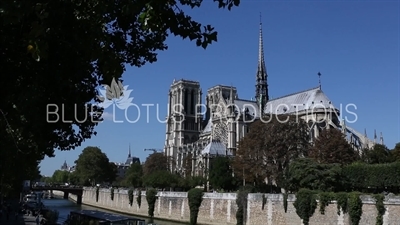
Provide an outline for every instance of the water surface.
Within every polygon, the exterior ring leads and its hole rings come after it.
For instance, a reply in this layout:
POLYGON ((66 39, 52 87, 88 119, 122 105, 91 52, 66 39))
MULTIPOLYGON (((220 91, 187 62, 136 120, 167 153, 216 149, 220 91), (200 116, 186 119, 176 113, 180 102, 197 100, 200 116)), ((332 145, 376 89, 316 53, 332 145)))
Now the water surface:
MULTIPOLYGON (((43 199, 42 201, 44 205, 48 208, 53 210, 57 210, 59 213, 59 218, 58 223, 63 223, 67 218, 70 211, 79 210, 97 210, 101 211, 106 212, 123 215, 127 215, 128 214, 118 213, 114 212, 89 206, 83 205, 78 205, 68 200, 64 199, 58 199, 54 198, 56 199, 43 199)), ((170 222, 171 221, 154 220, 154 222, 158 225, 181 225, 184 223, 170 222)), ((147 224, 149 222, 148 218, 144 218, 139 216, 128 215, 128 216, 132 216, 136 218, 145 219, 147 224)))

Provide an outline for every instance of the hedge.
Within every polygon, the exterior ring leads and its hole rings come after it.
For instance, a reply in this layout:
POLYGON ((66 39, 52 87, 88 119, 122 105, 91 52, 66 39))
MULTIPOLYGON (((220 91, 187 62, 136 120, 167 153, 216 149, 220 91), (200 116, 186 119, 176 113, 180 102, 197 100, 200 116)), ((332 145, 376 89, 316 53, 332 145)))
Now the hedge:
POLYGON ((379 189, 396 189, 397 191, 391 190, 397 193, 400 186, 400 173, 397 171, 400 171, 400 162, 394 162, 396 163, 380 164, 369 164, 357 163, 353 164, 343 167, 342 172, 346 182, 346 186, 350 188, 355 189, 361 191, 364 189, 368 189, 372 188, 379 189))

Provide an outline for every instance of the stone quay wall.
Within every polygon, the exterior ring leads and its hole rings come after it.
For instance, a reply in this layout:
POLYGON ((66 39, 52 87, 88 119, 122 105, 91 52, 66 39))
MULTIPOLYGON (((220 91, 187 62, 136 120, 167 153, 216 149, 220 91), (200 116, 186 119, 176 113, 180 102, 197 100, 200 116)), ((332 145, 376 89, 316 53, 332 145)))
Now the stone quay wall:
MULTIPOLYGON (((259 193, 248 194, 248 197, 246 225, 299 225, 303 223, 296 213, 293 203, 295 200, 295 195, 288 195, 288 201, 287 211, 285 214, 283 203, 283 195, 279 194, 265 194, 267 200, 263 208, 263 194, 259 193)), ((83 204, 129 214, 143 216, 148 216, 148 206, 145 195, 145 191, 142 191, 141 206, 139 207, 137 203, 137 192, 133 193, 134 197, 132 206, 129 205, 128 190, 122 189, 114 189, 114 199, 111 200, 111 189, 99 189, 98 203, 96 200, 96 188, 84 188, 82 200, 83 204)), ((199 210, 198 220, 198 224, 223 225, 221 224, 232 225, 236 224, 236 212, 238 208, 236 204, 236 193, 204 193, 202 204, 199 210)), ((189 210, 187 192, 159 192, 157 202, 156 200, 154 214, 156 218, 184 222, 189 222, 189 210)), ((336 204, 334 202, 326 206, 324 216, 319 211, 319 206, 316 210, 314 214, 310 219, 310 225, 350 225, 348 214, 338 213, 336 204)), ((399 223, 400 213, 400 196, 387 196, 384 202, 386 211, 383 217, 384 225, 393 225, 399 223)), ((374 197, 368 196, 361 196, 363 203, 363 212, 360 224, 375 224, 377 213, 374 197)))
POLYGON ((64 194, 64 192, 62 191, 53 190, 52 192, 54 197, 57 198, 63 198, 64 194))
MULTIPOLYGON (((62 191, 53 190, 53 192, 52 190, 54 198, 63 198, 64 196, 64 192, 62 191)), ((68 198, 71 201, 76 203, 77 201, 77 196, 73 194, 69 193, 68 198)))

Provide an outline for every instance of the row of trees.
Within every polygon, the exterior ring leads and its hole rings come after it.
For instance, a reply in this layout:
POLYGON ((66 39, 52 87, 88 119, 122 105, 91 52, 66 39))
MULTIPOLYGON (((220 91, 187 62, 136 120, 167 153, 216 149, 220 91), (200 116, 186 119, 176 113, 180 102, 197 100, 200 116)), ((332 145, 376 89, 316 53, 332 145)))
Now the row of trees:
MULTIPOLYGON (((157 51, 167 50, 166 37, 172 35, 194 40, 197 46, 206 47, 217 40, 217 33, 212 26, 202 24, 194 20, 187 13, 190 8, 201 7, 201 1, 194 0, 164 1, 122 1, 111 4, 105 0, 71 1, 55 0, 51 1, 35 0, 18 1, 10 0, 1 0, 0 5, 0 69, 4 74, 2 81, 5 85, 0 90, 0 157, 3 161, 0 165, 0 192, 4 194, 14 190, 18 192, 23 179, 37 179, 38 165, 45 156, 54 157, 55 149, 64 150, 71 150, 81 145, 81 143, 96 134, 95 127, 100 119, 103 109, 87 103, 97 102, 97 85, 110 83, 113 78, 120 79, 127 65, 139 67, 157 61, 157 51), (48 114, 57 110, 58 114, 48 114), (49 109, 49 105, 58 106, 49 109), (18 170, 13 169, 17 164, 18 170)), ((239 4, 240 0, 217 0, 218 7, 230 9, 239 4)))
MULTIPOLYGON (((104 183, 115 186, 128 187, 151 187, 163 189, 170 188, 178 188, 182 190, 188 190, 200 185, 204 185, 206 181, 203 177, 197 176, 188 176, 184 177, 175 173, 171 173, 168 167, 168 158, 162 153, 154 153, 150 155, 143 164, 138 163, 134 163, 127 169, 122 177, 118 177, 118 169, 116 165, 110 162, 107 156, 97 147, 86 147, 75 162, 76 164, 76 170, 72 172, 68 171, 56 170, 51 177, 41 179, 45 182, 59 184, 68 183, 76 185, 82 185, 93 186, 104 183)), ((231 190, 235 190, 238 182, 232 176, 232 170, 230 166, 231 158, 221 157, 214 158, 212 169, 210 171, 209 181, 210 185, 218 189, 231 190)))
POLYGON ((236 156, 232 161, 231 165, 234 171, 236 177, 256 186, 262 187, 266 177, 271 185, 282 187, 286 187, 289 182, 288 177, 284 175, 289 169, 290 165, 297 160, 303 158, 309 158, 314 162, 310 167, 300 166, 293 164, 303 175, 324 177, 330 173, 322 169, 328 166, 336 165, 338 168, 355 163, 366 164, 380 164, 400 161, 400 142, 392 151, 382 144, 377 144, 371 149, 364 149, 359 152, 353 149, 340 130, 334 129, 326 129, 322 131, 319 136, 313 144, 309 144, 308 124, 301 120, 299 121, 294 117, 290 117, 287 123, 280 123, 286 119, 273 116, 270 123, 264 123, 261 121, 254 122, 250 127, 249 133, 240 141, 236 156), (315 173, 309 171, 324 171, 328 174, 321 172, 315 173), (318 167, 311 170, 313 166, 318 167))
POLYGON ((53 176, 53 181, 63 183, 67 178, 69 182, 84 185, 94 185, 98 183, 107 183, 117 186, 132 187, 179 188, 185 190, 207 184, 214 190, 234 191, 243 185, 249 184, 264 192, 277 191, 282 187, 290 191, 295 192, 301 188, 328 191, 363 191, 371 187, 377 190, 382 190, 386 187, 393 187, 389 190, 397 192, 399 185, 393 179, 397 178, 397 163, 390 167, 386 165, 400 160, 400 142, 392 151, 383 145, 377 144, 371 149, 365 149, 360 152, 353 149, 339 129, 327 129, 322 131, 312 146, 309 142, 308 125, 303 121, 298 121, 293 117, 286 123, 282 123, 274 117, 269 124, 261 121, 254 122, 250 127, 248 135, 241 140, 235 157, 230 157, 219 156, 212 158, 208 179, 198 176, 190 176, 192 171, 192 159, 190 155, 186 158, 184 166, 187 176, 171 173, 168 167, 169 159, 162 153, 155 153, 150 155, 143 164, 136 163, 131 165, 127 170, 124 177, 117 177, 117 167, 109 161, 106 155, 97 147, 86 147, 76 162, 76 172, 69 174, 57 170, 53 176), (380 178, 389 176, 393 178, 386 182, 379 181, 380 178), (378 165, 372 168, 367 165, 378 165), (362 176, 364 181, 360 181, 362 176))

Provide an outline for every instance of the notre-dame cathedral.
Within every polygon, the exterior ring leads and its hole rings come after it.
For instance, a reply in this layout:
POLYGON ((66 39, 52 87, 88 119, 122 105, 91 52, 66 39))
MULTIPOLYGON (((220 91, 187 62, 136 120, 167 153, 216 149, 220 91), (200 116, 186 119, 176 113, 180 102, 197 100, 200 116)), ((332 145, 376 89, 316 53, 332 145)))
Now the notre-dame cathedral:
MULTIPOLYGON (((341 129, 355 149, 371 148, 376 141, 369 140, 366 134, 361 134, 346 125, 340 118, 340 113, 319 86, 270 100, 268 93, 267 72, 264 58, 262 28, 260 22, 258 65, 256 75, 255 96, 254 100, 240 99, 236 87, 217 85, 207 90, 204 105, 202 101, 202 90, 199 82, 187 80, 174 81, 170 87, 168 100, 169 106, 166 128, 166 139, 164 149, 165 154, 173 159, 171 166, 173 171, 183 174, 187 174, 184 164, 186 158, 190 153, 192 160, 191 175, 203 176, 210 165, 210 159, 217 155, 234 156, 239 142, 248 132, 248 125, 256 119, 260 118, 261 114, 296 114, 310 124, 310 142, 317 138, 322 129, 341 129)), ((381 144, 383 140, 381 135, 381 144)))

